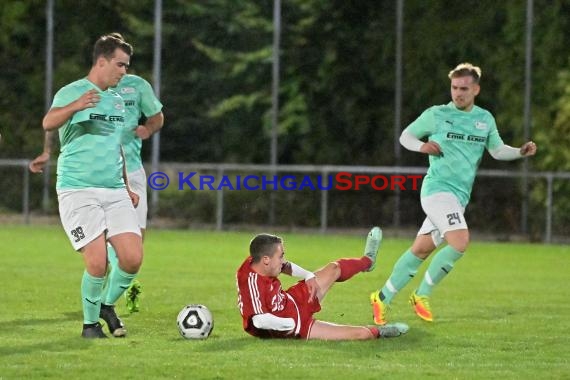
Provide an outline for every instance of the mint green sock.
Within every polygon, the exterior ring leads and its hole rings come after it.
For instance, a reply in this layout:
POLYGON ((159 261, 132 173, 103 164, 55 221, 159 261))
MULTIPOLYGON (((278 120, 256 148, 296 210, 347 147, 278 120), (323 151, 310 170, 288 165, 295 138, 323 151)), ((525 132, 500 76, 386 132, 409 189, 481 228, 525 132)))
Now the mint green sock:
POLYGON ((83 308, 84 324, 92 324, 99 321, 99 317, 101 304, 103 283, 104 283, 104 278, 93 277, 86 271, 84 271, 81 287, 82 304, 83 308))
POLYGON ((380 297, 384 303, 389 304, 394 296, 407 285, 410 280, 414 277, 417 272, 419 267, 424 261, 413 254, 409 248, 406 252, 404 252, 395 264, 392 273, 381 290, 380 297))
POLYGON ((108 276, 107 282, 104 294, 102 299, 104 304, 109 305, 113 305, 117 300, 124 292, 130 285, 132 281, 136 276, 136 274, 132 274, 122 271, 118 264, 112 267, 112 268, 108 276))
POLYGON ((439 251, 432 260, 416 293, 417 295, 424 296, 430 296, 434 286, 438 284, 453 268, 456 261, 463 257, 462 253, 456 250, 452 246, 448 245, 439 251))
POLYGON ((102 300, 105 300, 109 292, 109 287, 110 271, 114 268, 119 266, 118 258, 114 249, 110 243, 107 243, 107 254, 108 268, 104 283, 102 295, 102 300))
POLYGON ((118 258, 114 249, 111 244, 108 243, 107 246, 107 256, 109 264, 112 267, 118 266, 118 258))

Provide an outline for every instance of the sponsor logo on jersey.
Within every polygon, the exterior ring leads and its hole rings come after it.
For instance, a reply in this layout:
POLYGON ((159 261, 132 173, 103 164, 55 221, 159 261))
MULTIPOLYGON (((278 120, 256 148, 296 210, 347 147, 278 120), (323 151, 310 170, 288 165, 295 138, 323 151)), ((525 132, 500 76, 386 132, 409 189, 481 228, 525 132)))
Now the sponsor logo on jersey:
POLYGON ((106 121, 106 115, 100 114, 90 114, 89 117, 92 120, 99 120, 106 121))
POLYGON ((135 101, 133 100, 125 100, 125 106, 130 107, 135 106, 135 101))
POLYGON ((448 132, 446 136, 448 140, 461 141, 465 141, 475 143, 485 143, 487 139, 487 136, 467 135, 467 136, 463 134, 451 132, 448 132))
POLYGON ((471 135, 467 136, 467 141, 481 143, 485 143, 486 141, 486 137, 480 136, 471 135))
POLYGON ((452 132, 448 132, 447 134, 447 138, 453 140, 465 140, 465 136, 462 134, 452 132))
POLYGON ((93 113, 89 115, 90 120, 95 120, 106 121, 115 122, 117 121, 124 122, 124 117, 122 116, 109 115, 99 114, 95 114, 93 113))
POLYGON ((475 124, 475 128, 480 130, 484 130, 488 129, 488 127, 486 123, 477 121, 475 124))
POLYGON ((132 87, 124 87, 120 89, 120 93, 123 94, 131 94, 136 92, 136 89, 132 87))

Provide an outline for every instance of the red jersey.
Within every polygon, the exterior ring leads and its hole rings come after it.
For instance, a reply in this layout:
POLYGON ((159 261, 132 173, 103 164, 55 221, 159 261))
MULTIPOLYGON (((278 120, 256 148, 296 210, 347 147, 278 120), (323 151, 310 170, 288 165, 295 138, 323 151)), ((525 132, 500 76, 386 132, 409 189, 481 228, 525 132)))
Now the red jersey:
POLYGON ((300 281, 295 285, 284 291, 278 278, 265 276, 258 273, 251 269, 252 256, 248 256, 238 270, 237 274, 238 306, 243 319, 243 327, 245 331, 254 336, 264 338, 307 338, 314 321, 312 314, 321 310, 318 300, 308 303, 309 294, 304 281, 300 281), (294 331, 282 331, 258 329, 253 324, 252 319, 253 315, 269 313, 282 318, 292 318, 295 323, 294 331))

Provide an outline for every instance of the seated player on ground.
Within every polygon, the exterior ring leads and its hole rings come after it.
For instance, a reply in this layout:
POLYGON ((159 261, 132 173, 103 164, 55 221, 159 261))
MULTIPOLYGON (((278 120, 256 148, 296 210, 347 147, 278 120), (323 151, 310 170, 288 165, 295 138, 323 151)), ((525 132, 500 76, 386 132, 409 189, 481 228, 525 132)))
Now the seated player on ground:
POLYGON ((283 241, 280 237, 268 234, 260 234, 254 237, 250 243, 250 254, 237 271, 238 304, 243 320, 243 330, 256 337, 265 338, 293 338, 335 340, 363 340, 399 336, 408 331, 408 326, 401 323, 382 326, 355 326, 335 324, 314 319, 313 314, 321 310, 321 302, 334 283, 346 281, 358 273, 372 270, 375 265, 377 254, 382 238, 382 230, 375 226, 368 235, 364 255, 359 258, 348 258, 336 260, 313 273, 283 259, 285 255, 283 241), (283 291, 278 275, 283 273, 304 279, 288 289, 283 291))

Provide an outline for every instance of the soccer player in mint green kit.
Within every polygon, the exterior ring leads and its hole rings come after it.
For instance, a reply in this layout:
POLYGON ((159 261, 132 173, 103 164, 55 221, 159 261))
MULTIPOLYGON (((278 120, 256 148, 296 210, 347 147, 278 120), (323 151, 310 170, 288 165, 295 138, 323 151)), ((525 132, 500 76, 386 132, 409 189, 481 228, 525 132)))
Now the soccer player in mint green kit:
MULTIPOLYGON (((112 89, 120 95, 125 101, 125 125, 130 131, 124 138, 122 143, 126 164, 129 188, 139 196, 139 202, 136 210, 143 240, 146 227, 148 210, 147 201, 146 175, 142 164, 141 155, 142 140, 148 139, 151 135, 161 129, 164 123, 164 117, 162 111, 162 105, 155 95, 151 86, 146 80, 136 75, 126 74, 122 78, 118 85, 112 89), (138 124, 144 118, 144 124, 138 124)), ((40 173, 49 160, 52 148, 52 132, 46 132, 43 153, 30 162, 30 170, 34 173, 40 173)), ((138 280, 134 280, 126 292, 127 304, 129 311, 134 312, 139 310, 139 295, 141 291, 141 286, 138 280)), ((108 259, 112 268, 117 266, 117 258, 114 248, 108 243, 108 259)), ((120 33, 112 33, 108 35, 118 39, 125 40, 120 33)), ((107 297, 109 288, 105 287, 103 299, 107 297)), ((114 334, 121 334, 122 330, 114 330, 114 334)))
POLYGON ((469 233, 464 211, 468 203, 476 173, 485 149, 497 160, 511 160, 534 155, 537 147, 531 140, 518 149, 504 144, 499 134, 492 114, 474 104, 475 98, 480 92, 481 69, 468 63, 461 63, 450 72, 452 103, 430 107, 405 129, 400 138, 401 144, 409 150, 429 154, 429 169, 423 181, 421 192, 421 205, 427 217, 420 228, 413 244, 397 261, 390 276, 381 289, 371 294, 370 298, 373 311, 374 322, 379 325, 385 324, 392 299, 416 274, 423 261, 444 241, 448 244, 434 256, 418 288, 410 295, 410 302, 416 314, 425 321, 432 322, 433 316, 429 300, 433 289, 453 268, 457 261, 463 257, 469 242, 469 233))
POLYGON ((87 338, 106 338, 98 319, 103 318, 114 336, 124 336, 126 331, 114 311, 113 304, 129 286, 135 277, 142 262, 142 239, 134 205, 138 204, 138 196, 129 190, 124 178, 124 163, 120 144, 128 137, 130 131, 125 124, 125 103, 122 97, 110 88, 116 86, 127 71, 132 53, 132 47, 122 39, 111 36, 102 36, 96 42, 93 49, 93 64, 87 77, 76 81, 62 88, 56 93, 51 107, 43 119, 43 128, 47 131, 58 130, 61 149, 57 165, 57 189, 60 219, 74 249, 82 254, 85 266, 81 287, 83 311, 83 324, 82 337, 87 338), (107 239, 115 249, 119 258, 119 265, 110 272, 106 280, 107 264, 107 239), (103 300, 103 286, 106 281, 110 290, 103 300))

